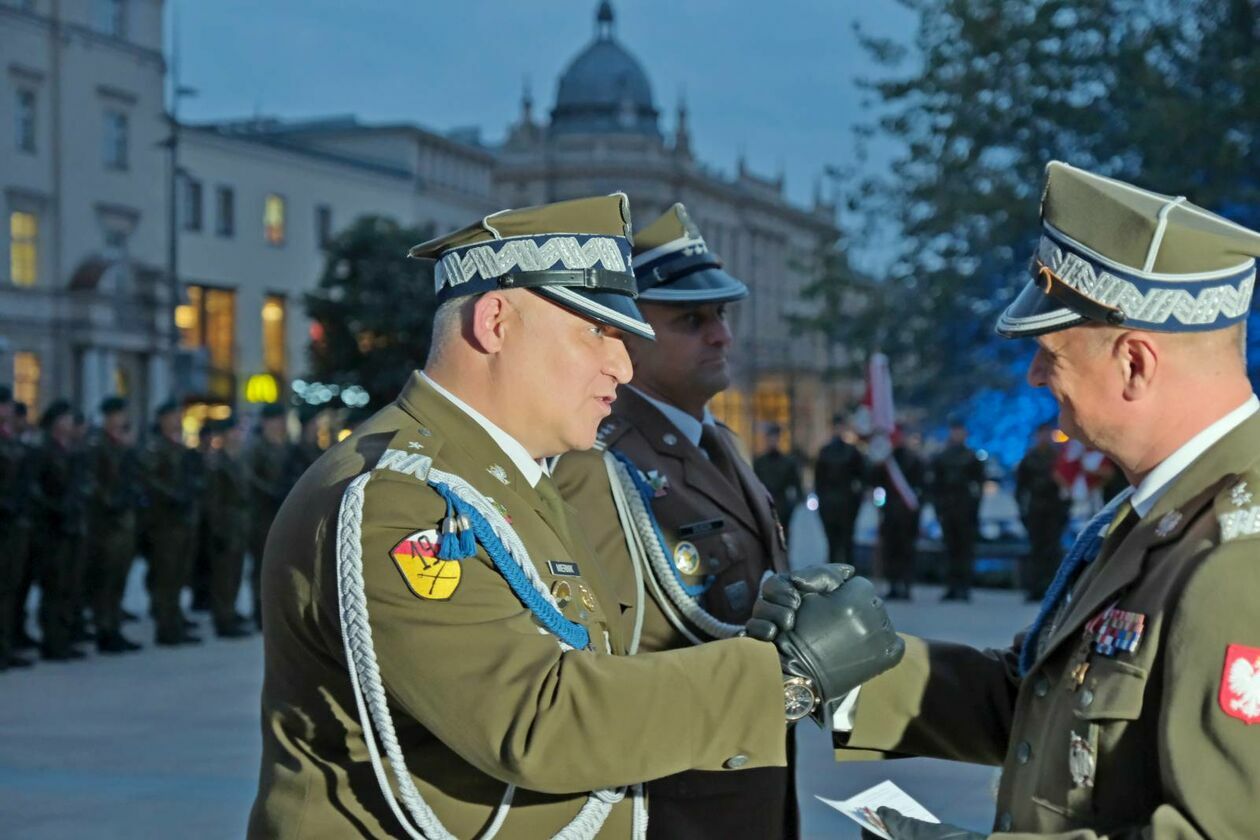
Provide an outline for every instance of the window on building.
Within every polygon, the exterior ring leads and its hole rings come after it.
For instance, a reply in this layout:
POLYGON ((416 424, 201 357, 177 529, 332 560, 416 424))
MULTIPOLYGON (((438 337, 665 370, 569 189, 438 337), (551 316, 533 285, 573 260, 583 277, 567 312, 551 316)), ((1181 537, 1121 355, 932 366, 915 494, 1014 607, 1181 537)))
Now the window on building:
POLYGON ((282 295, 272 294, 267 296, 261 310, 262 327, 263 362, 265 370, 278 378, 283 378, 285 374, 286 360, 285 338, 286 304, 285 299, 282 295))
POLYGON ((231 187, 219 186, 216 190, 216 234, 222 237, 234 237, 234 206, 235 202, 234 191, 231 187))
POLYGON ((185 290, 188 302, 176 307, 175 320, 180 336, 180 347, 186 349, 206 348, 210 367, 217 372, 233 372, 235 367, 235 290, 195 285, 188 285, 185 290))
POLYGON ((32 415, 37 415, 40 406, 39 399, 41 371, 40 360, 38 354, 28 351, 19 351, 14 353, 13 360, 13 396, 16 401, 24 403, 32 415))
POLYGON ((184 231, 199 232, 202 228, 203 191, 201 182, 191 178, 185 178, 183 189, 184 203, 182 217, 184 231))
POLYGON ((18 211, 10 212, 10 275, 12 284, 20 286, 34 286, 38 279, 38 217, 31 213, 18 211))
POLYGON ((772 423, 781 427, 780 447, 785 451, 789 451, 793 443, 791 432, 791 403, 785 384, 780 377, 762 377, 758 382, 754 394, 754 419, 757 425, 756 434, 756 451, 760 452, 765 446, 765 428, 772 423))
POLYGON ((128 169, 128 118, 125 113, 115 110, 106 110, 104 121, 103 148, 103 158, 105 166, 110 169, 123 170, 128 169))
POLYGON ((332 238, 332 211, 330 206, 321 204, 316 207, 316 240, 320 248, 327 247, 332 238))
POLYGON ((103 34, 120 39, 126 37, 127 25, 126 0, 95 0, 95 25, 97 30, 103 34))
POLYGON ((118 258, 124 256, 127 250, 128 235, 125 231, 117 229, 111 229, 104 232, 104 249, 106 254, 112 257, 118 258))
POLYGON ((17 150, 33 154, 36 150, 36 96, 34 91, 29 89, 20 89, 17 93, 17 97, 15 117, 15 137, 17 150))
POLYGON ((719 393, 710 400, 708 407, 714 417, 728 426, 742 443, 753 440, 748 433, 748 418, 744 395, 742 391, 735 387, 731 387, 719 393))
POLYGON ((268 194, 265 199, 264 216, 264 235, 267 242, 272 245, 277 246, 283 245, 285 240, 285 199, 277 194, 268 194))

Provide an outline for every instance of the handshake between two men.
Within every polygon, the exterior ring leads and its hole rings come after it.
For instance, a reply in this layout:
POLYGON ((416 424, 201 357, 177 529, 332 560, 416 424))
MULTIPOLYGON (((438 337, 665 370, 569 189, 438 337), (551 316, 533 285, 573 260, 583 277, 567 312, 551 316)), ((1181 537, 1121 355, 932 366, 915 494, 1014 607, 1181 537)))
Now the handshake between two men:
POLYGON ((767 578, 746 627, 746 635, 777 645, 784 674, 785 712, 790 722, 811 716, 823 727, 830 730, 835 712, 851 690, 895 666, 906 652, 904 642, 897 634, 872 583, 846 564, 827 564, 767 578))

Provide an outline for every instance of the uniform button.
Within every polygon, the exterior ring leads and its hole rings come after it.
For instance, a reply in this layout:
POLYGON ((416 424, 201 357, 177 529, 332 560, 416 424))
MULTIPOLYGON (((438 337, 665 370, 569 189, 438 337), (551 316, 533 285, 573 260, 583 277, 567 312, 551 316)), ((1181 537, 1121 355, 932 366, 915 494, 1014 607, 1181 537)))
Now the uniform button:
POLYGON ((1039 676, 1034 685, 1034 693, 1038 698, 1045 697, 1049 689, 1049 680, 1044 676, 1039 676))
POLYGON ((1019 764, 1027 764, 1031 756, 1031 745, 1026 741, 1021 741, 1017 747, 1016 754, 1016 759, 1019 764))
POLYGON ((1089 689, 1083 689, 1078 700, 1080 707, 1085 708, 1089 707, 1092 703, 1094 699, 1094 693, 1089 689))
POLYGON ((748 757, 742 754, 738 754, 727 759, 723 766, 727 769, 736 770, 745 766, 748 761, 748 757))
POLYGON ((1003 812, 1000 816, 997 822, 998 830, 1004 832, 1010 831, 1013 825, 1013 816, 1008 812, 1003 812))

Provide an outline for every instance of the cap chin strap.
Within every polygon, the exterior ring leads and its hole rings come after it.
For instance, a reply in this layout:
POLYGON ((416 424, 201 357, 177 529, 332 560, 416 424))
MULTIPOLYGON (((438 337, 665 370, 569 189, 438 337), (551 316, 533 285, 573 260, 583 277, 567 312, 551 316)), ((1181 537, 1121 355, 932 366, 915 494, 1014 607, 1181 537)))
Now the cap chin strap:
POLYGON ((1048 296, 1052 297, 1074 312, 1089 320, 1115 326, 1121 326, 1126 320, 1127 315, 1117 307, 1104 304, 1089 297, 1064 281, 1048 266, 1039 259, 1034 259, 1033 264, 1034 271, 1033 282, 1048 296))

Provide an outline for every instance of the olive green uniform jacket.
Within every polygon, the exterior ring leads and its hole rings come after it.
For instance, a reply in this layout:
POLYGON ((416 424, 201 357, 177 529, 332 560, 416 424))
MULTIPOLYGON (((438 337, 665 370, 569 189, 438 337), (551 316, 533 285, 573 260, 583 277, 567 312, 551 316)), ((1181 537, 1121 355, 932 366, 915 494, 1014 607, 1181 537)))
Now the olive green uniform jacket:
MULTIPOLYGON (((700 561, 695 574, 679 573, 689 586, 708 585, 697 600, 702 608, 724 623, 742 625, 749 617, 765 573, 788 570, 785 546, 769 493, 739 454, 733 433, 720 424, 716 429, 738 483, 734 483, 697 446, 690 443, 670 419, 632 388, 621 387, 611 415, 599 430, 600 447, 619 451, 660 487, 651 507, 664 538, 666 557, 675 558, 680 547, 700 561)), ((649 784, 650 832, 654 836, 771 838, 795 833, 796 806, 790 768, 775 767, 732 773, 690 771, 649 784)), ((600 558, 625 587, 633 586, 633 566, 609 492, 608 477, 602 453, 596 451, 567 453, 559 460, 555 475, 561 494, 575 509, 600 558)), ((650 588, 638 650, 645 652, 686 648, 693 644, 666 617, 654 588, 650 588)), ((710 640, 699 628, 687 625, 694 637, 710 640)))
MULTIPOLYGON (((484 831, 508 784, 519 786, 500 837, 546 839, 570 822, 593 789, 636 783, 691 768, 718 770, 726 764, 783 765, 785 731, 779 662, 774 647, 749 639, 734 639, 692 649, 630 657, 583 650, 564 651, 515 596, 480 546, 475 557, 458 562, 458 584, 434 592, 425 567, 397 562, 392 556, 399 543, 442 526, 446 502, 420 478, 388 467, 399 457, 386 451, 431 458, 433 468, 458 474, 504 508, 544 582, 590 595, 570 599, 564 614, 588 628, 593 642, 618 654, 625 650, 624 614, 634 609, 634 594, 608 573, 569 521, 561 522, 483 429, 414 374, 398 400, 372 417, 307 470, 276 516, 263 569, 265 675, 262 702, 264 744, 259 793, 250 820, 249 837, 324 838, 405 836, 378 787, 366 750, 346 667, 338 609, 335 553, 343 491, 354 478, 371 470, 362 505, 362 569, 374 646, 402 750, 415 784, 448 830, 462 839, 484 831)), ((630 837, 631 803, 629 796, 614 808, 601 837, 630 837)), ((452 567, 434 567, 450 581, 452 567)))
POLYGON ((1260 415, 1254 415, 1195 460, 1133 528, 1118 528, 1076 583, 1071 602, 1026 677, 1017 676, 1018 643, 1007 651, 981 651, 958 645, 909 638, 903 663, 861 687, 853 731, 836 754, 839 760, 919 754, 1003 766, 994 827, 1005 837, 1138 838, 1153 840, 1256 837, 1260 828, 1260 727, 1239 717, 1248 709, 1260 720, 1260 506, 1250 497, 1260 489, 1260 415), (1087 622, 1110 606, 1146 617, 1137 650, 1104 656, 1087 643, 1087 622), (1226 657, 1252 650, 1230 670, 1226 657))

